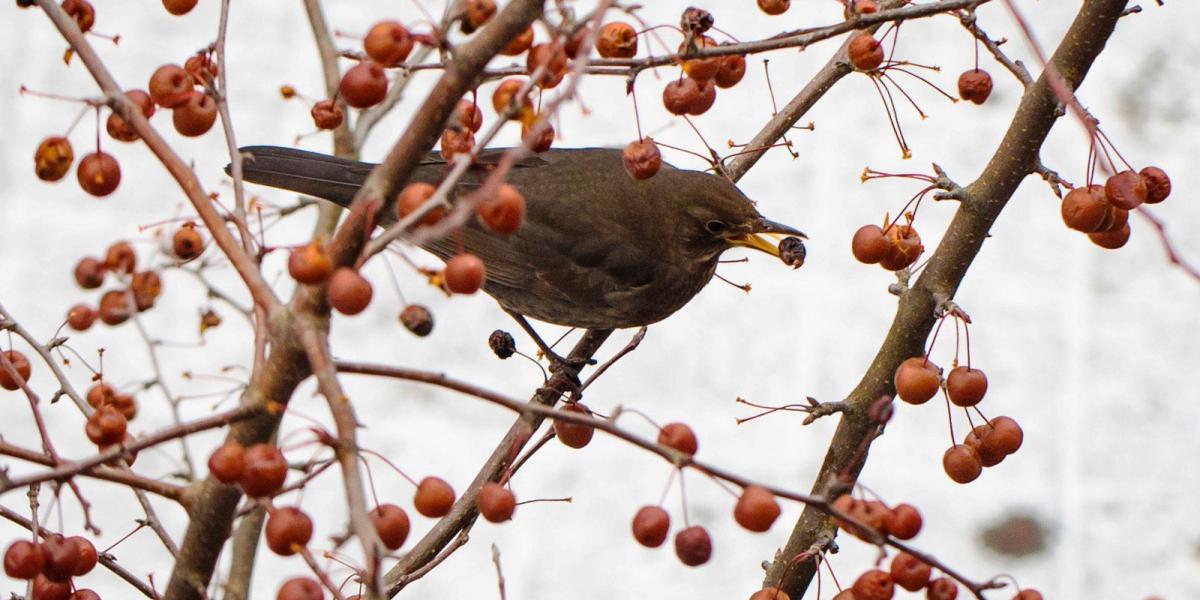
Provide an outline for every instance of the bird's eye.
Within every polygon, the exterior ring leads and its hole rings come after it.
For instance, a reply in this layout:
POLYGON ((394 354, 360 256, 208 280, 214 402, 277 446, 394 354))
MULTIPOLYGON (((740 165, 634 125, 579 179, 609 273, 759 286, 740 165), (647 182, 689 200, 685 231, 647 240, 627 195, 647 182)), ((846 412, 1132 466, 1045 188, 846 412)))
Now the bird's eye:
POLYGON ((708 232, 715 235, 720 234, 725 231, 727 225, 723 222, 718 220, 711 220, 706 223, 705 227, 708 232))

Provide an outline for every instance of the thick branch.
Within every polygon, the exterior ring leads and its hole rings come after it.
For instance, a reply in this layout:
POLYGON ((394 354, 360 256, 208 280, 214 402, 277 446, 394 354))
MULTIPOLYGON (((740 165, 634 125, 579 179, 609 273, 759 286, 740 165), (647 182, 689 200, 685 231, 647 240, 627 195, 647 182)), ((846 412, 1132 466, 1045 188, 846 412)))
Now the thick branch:
MULTIPOLYGON (((855 453, 873 431, 866 413, 872 401, 882 395, 894 393, 893 372, 903 359, 920 354, 935 321, 935 293, 952 297, 986 238, 992 225, 1020 183, 1036 166, 1039 150, 1057 117, 1056 110, 1058 102, 1051 79, 1057 71, 1072 90, 1077 88, 1112 33, 1126 0, 1088 0, 1083 6, 1051 61, 1055 69, 1048 69, 1025 94, 998 149, 980 177, 966 188, 966 197, 921 276, 901 298, 895 318, 881 349, 848 400, 852 408, 842 416, 812 490, 814 495, 826 495, 840 474, 848 478, 839 484, 852 483, 862 466, 855 453)), ((812 545, 818 535, 832 527, 827 513, 806 506, 783 551, 768 569, 766 584, 779 586, 793 598, 802 597, 814 573, 814 560, 788 564, 812 545)))

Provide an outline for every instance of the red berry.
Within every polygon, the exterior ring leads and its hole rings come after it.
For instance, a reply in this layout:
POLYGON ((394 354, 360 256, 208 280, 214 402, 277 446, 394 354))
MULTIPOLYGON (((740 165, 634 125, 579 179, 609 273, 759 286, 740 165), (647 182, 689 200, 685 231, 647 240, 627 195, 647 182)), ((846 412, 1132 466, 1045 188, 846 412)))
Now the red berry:
POLYGON ((1105 196, 1111 205, 1127 210, 1132 210, 1146 201, 1148 194, 1148 189, 1144 178, 1132 170, 1127 170, 1118 173, 1109 178, 1104 185, 1105 196))
POLYGON ((463 19, 461 23, 461 28, 464 33, 470 34, 490 20, 496 11, 496 6, 493 0, 467 0, 463 15, 463 19))
POLYGON ((854 597, 858 600, 890 600, 894 595, 894 584, 890 573, 877 569, 872 569, 865 572, 857 578, 852 587, 854 597))
POLYGON ((172 240, 172 248, 173 252, 178 260, 185 261, 191 260, 199 256, 203 250, 203 239, 193 223, 187 223, 174 233, 172 240))
MULTIPOLYGON (((684 74, 698 80, 713 80, 720 71, 723 57, 698 58, 685 60, 682 66, 684 74)), ((713 39, 707 36, 698 36, 693 39, 697 49, 714 48, 717 44, 713 39)), ((677 51, 682 54, 688 49, 682 43, 677 51)))
POLYGON ((95 444, 102 447, 121 443, 125 438, 127 426, 127 421, 123 414, 110 404, 99 408, 88 418, 85 427, 85 432, 88 438, 95 444))
POLYGON ((78 589, 68 597, 68 600, 101 600, 101 598, 94 590, 84 588, 86 589, 78 589))
POLYGON ((756 532, 766 532, 781 513, 780 507, 773 494, 768 490, 760 486, 751 485, 745 487, 734 508, 734 518, 737 523, 748 530, 756 532))
POLYGON ((324 592, 319 584, 316 580, 306 577, 296 577, 286 581, 280 588, 276 596, 276 600, 324 600, 324 592))
POLYGON ((897 369, 894 378, 896 390, 901 399, 912 404, 922 404, 932 398, 940 388, 941 377, 940 370, 936 364, 924 357, 913 357, 905 360, 897 369))
MULTIPOLYGON (((555 418, 553 426, 556 436, 562 443, 572 448, 579 449, 588 445, 593 437, 594 429, 591 425, 571 422, 555 418)), ((564 403, 559 410, 565 413, 569 412, 588 416, 592 415, 590 409, 578 402, 564 403)))
POLYGON ((714 79, 715 84, 721 88, 729 88, 734 86, 741 81, 745 74, 746 68, 746 62, 744 57, 740 55, 731 55, 722 57, 719 69, 714 79))
POLYGON ((597 53, 604 58, 632 58, 637 54, 638 46, 638 40, 636 32, 632 26, 622 22, 612 22, 603 26, 595 43, 597 53))
POLYGON ((983 398, 987 389, 987 378, 982 370, 960 366, 952 369, 946 379, 947 392, 951 402, 960 407, 967 407, 977 405, 983 398))
POLYGON ((381 504, 371 511, 369 515, 376 530, 384 546, 391 550, 396 550, 404 544, 410 532, 410 522, 407 513, 399 506, 392 504, 381 504))
POLYGON ((260 443, 247 448, 244 455, 245 468, 239 481, 240 486, 247 495, 255 497, 272 495, 281 488, 287 476, 287 462, 281 451, 275 446, 265 443, 260 443))
POLYGON ((657 439, 657 443, 670 447, 684 454, 693 455, 698 451, 698 442, 694 433, 690 427, 685 424, 676 422, 667 424, 660 429, 657 439))
POLYGON ((98 306, 98 316, 106 324, 112 326, 118 325, 126 321, 132 316, 133 312, 128 293, 121 290, 110 290, 101 296, 98 306))
POLYGON ((861 71, 868 71, 873 70, 880 66, 884 59, 884 51, 881 43, 868 32, 861 32, 853 35, 847 48, 848 58, 854 68, 861 71))
POLYGON ((0 352, 8 361, 16 371, 20 381, 12 376, 8 368, 0 367, 0 387, 12 391, 16 390, 21 388, 20 382, 28 382, 31 375, 31 365, 27 358, 23 353, 13 350, 0 352))
POLYGON ((669 531, 670 519, 669 515, 662 507, 648 505, 639 509, 632 522, 632 530, 634 538, 642 545, 651 548, 655 548, 661 546, 665 540, 669 531))
POLYGON ((928 564, 908 553, 902 552, 893 558, 890 565, 890 575, 895 583, 906 590, 915 592, 927 586, 930 579, 932 570, 928 564))
POLYGON ((95 10, 91 3, 86 0, 63 0, 61 7, 66 14, 75 20, 81 32, 87 33, 93 26, 95 19, 95 10))
POLYGON ((190 98, 194 88, 193 78, 180 66, 173 64, 167 64, 159 67, 152 75, 149 81, 147 89, 152 100, 157 104, 165 108, 175 108, 187 102, 190 98))
POLYGON ((44 558, 40 546, 28 540, 17 540, 8 546, 4 555, 4 568, 6 575, 12 578, 26 580, 34 578, 41 572, 44 562, 44 558))
POLYGON ((877 225, 869 224, 861 227, 856 231, 852 239, 851 247, 854 257, 859 261, 866 264, 876 264, 888 257, 892 251, 892 246, 885 236, 883 230, 877 225))
POLYGON ((313 241, 292 251, 289 256, 288 263, 289 275, 299 283, 313 285, 321 283, 328 279, 333 270, 333 263, 323 244, 313 241))
POLYGON ((385 67, 394 67, 400 65, 406 60, 414 45, 414 41, 408 30, 402 25, 395 21, 387 20, 374 24, 363 39, 364 52, 374 61, 385 67))
POLYGON ((114 157, 106 153, 98 151, 84 156, 80 161, 77 170, 77 179, 79 184, 84 191, 96 197, 102 197, 111 194, 119 185, 121 178, 120 166, 114 157))
POLYGON ((308 543, 312 536, 313 526, 311 519, 303 511, 296 507, 285 507, 275 509, 271 511, 265 524, 264 533, 268 547, 275 553, 282 556, 290 556, 295 554, 308 543))
POLYGON ((790 6, 790 0, 757 0, 758 7, 765 13, 773 16, 781 14, 787 11, 790 6))
POLYGON ((646 137, 640 140, 629 143, 625 148, 622 155, 623 165, 627 173, 635 179, 644 180, 653 176, 661 169, 662 163, 661 153, 652 138, 646 137))
POLYGON ((790 596, 786 592, 774 587, 766 587, 756 591, 750 596, 749 600, 790 600, 790 596))
POLYGON ((130 284, 130 291, 133 295, 136 306, 139 311, 144 311, 152 308, 162 289, 162 284, 160 276, 155 271, 141 271, 133 274, 130 284))
POLYGON ((518 56, 531 48, 534 38, 534 32, 532 27, 528 27, 510 41, 499 53, 507 56, 518 56))
POLYGON ((181 16, 186 14, 192 10, 196 5, 199 0, 162 0, 164 8, 171 14, 177 16, 181 16))
POLYGON ((41 552, 44 560, 42 572, 49 580, 57 582, 67 582, 79 566, 80 554, 74 543, 58 534, 52 534, 45 537, 41 544, 41 552))
POLYGON ((1043 600, 1042 594, 1038 591, 1034 589, 1022 589, 1013 598, 1012 600, 1043 600))
POLYGON ((980 460, 983 467, 991 467, 1001 463, 1007 454, 996 448, 994 443, 985 448, 983 445, 983 440, 987 439, 995 429, 987 423, 976 427, 965 437, 963 443, 975 449, 979 455, 980 460))
POLYGON ((455 501, 455 494, 452 487, 445 481, 437 477, 425 477, 419 484, 414 499, 414 506, 419 513, 429 518, 440 518, 449 513, 455 501))
POLYGON ((989 435, 985 437, 982 444, 984 448, 991 448, 1006 454, 1013 454, 1021 447, 1023 440, 1023 431, 1017 422, 1009 417, 1001 416, 991 419, 990 423, 993 429, 989 435))
POLYGON ((478 506, 480 514, 490 522, 498 523, 510 520, 515 510, 516 502, 514 494, 508 489, 494 482, 489 481, 482 486, 478 499, 478 506))
POLYGON ((992 79, 988 73, 981 69, 976 68, 962 72, 957 83, 959 95, 963 99, 979 105, 984 103, 991 93, 993 85, 992 79))
POLYGON ((132 274, 136 268, 136 254, 132 247, 128 242, 122 241, 118 241, 109 246, 106 251, 105 258, 105 266, 109 271, 126 274, 132 274))
POLYGON ((172 112, 173 125, 177 132, 184 136, 195 137, 202 135, 211 129, 218 116, 218 109, 215 100, 204 92, 193 91, 186 102, 174 108, 172 112))
POLYGON ((547 89, 555 87, 561 82, 567 71, 567 57, 561 45, 550 43, 542 43, 533 46, 529 49, 526 60, 526 68, 531 77, 541 68, 542 72, 535 84, 540 88, 547 89))
POLYGON ((1127 222, 1121 229, 1114 231, 1101 231, 1088 234, 1088 238, 1095 244, 1105 249, 1114 250, 1123 247, 1129 240, 1131 233, 1131 228, 1127 222))
POLYGON ((339 267, 332 275, 327 290, 327 300, 333 308, 345 315, 355 315, 361 313, 369 304, 373 295, 373 289, 369 281, 363 277, 355 270, 349 267, 339 267))
POLYGON ((888 534, 902 540, 910 540, 920 532, 923 522, 920 512, 912 505, 905 503, 900 503, 893 508, 886 517, 884 528, 888 534))
POLYGON ((514 186, 507 184, 501 184, 493 197, 485 199, 477 207, 477 212, 481 221, 492 231, 501 235, 510 235, 518 230, 523 222, 526 210, 526 203, 524 197, 514 186))
POLYGON ((246 467, 245 448, 239 443, 235 441, 228 441, 213 451, 208 460, 209 471, 212 476, 223 483, 230 484, 237 482, 242 478, 246 467))
POLYGON ((716 91, 715 83, 708 80, 702 81, 687 77, 681 77, 668 83, 663 92, 663 103, 669 112, 678 115, 700 115, 707 111, 715 103, 716 91))
POLYGON ((693 567, 706 563, 710 559, 712 552, 712 543, 709 534, 702 526, 694 525, 678 532, 674 538, 676 554, 683 564, 693 567))
POLYGON ((539 115, 535 115, 529 122, 522 124, 521 133, 522 143, 534 153, 541 153, 550 149, 553 144, 555 137, 555 132, 554 127, 539 115), (536 127, 539 132, 535 138, 534 130, 536 127))
POLYGON ((1105 197, 1103 187, 1095 185, 1084 187, 1078 187, 1069 191, 1064 198, 1061 207, 1061 213, 1064 223, 1071 229, 1087 233, 1099 230, 1110 207, 1105 197))
POLYGON ((72 574, 75 576, 82 576, 92 571, 98 562, 98 554, 93 543, 82 536, 73 536, 66 539, 74 546, 78 557, 76 568, 72 574))
POLYGON ((517 105, 517 116, 532 115, 532 102, 527 93, 518 96, 524 86, 523 81, 516 79, 508 79, 501 82, 493 92, 492 100, 493 108, 498 115, 504 116, 516 101, 517 105))
POLYGON ((78 262, 73 273, 76 281, 79 286, 85 289, 94 289, 100 287, 103 283, 105 273, 107 268, 103 262, 96 258, 92 257, 85 257, 78 262))
POLYGON ((339 92, 348 105, 355 108, 366 108, 381 102, 387 94, 388 82, 384 69, 378 64, 372 61, 364 61, 349 69, 342 77, 339 87, 339 92))
POLYGON ((71 585, 68 580, 56 581, 43 574, 38 574, 33 580, 32 591, 29 600, 69 600, 71 592, 71 585))
POLYGON ((460 99, 453 114, 454 123, 459 127, 469 129, 474 132, 478 132, 482 125, 482 112, 476 103, 466 99, 460 99))
POLYGON ((472 294, 481 288, 485 280, 485 267, 483 261, 473 254, 460 254, 447 261, 444 274, 446 287, 453 293, 466 294, 472 294))
POLYGON ((957 443, 945 452, 943 458, 943 467, 948 476, 954 481, 961 484, 966 484, 976 479, 982 471, 982 464, 978 452, 972 447, 957 443))

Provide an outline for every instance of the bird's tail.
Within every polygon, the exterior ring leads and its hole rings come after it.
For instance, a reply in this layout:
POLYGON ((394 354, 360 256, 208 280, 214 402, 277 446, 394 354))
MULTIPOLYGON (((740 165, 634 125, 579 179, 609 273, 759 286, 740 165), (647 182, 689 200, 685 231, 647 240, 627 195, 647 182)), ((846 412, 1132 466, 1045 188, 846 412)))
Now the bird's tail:
POLYGON ((244 181, 292 191, 328 200, 347 207, 375 165, 297 149, 273 146, 248 146, 240 149, 244 158, 242 165, 244 181))

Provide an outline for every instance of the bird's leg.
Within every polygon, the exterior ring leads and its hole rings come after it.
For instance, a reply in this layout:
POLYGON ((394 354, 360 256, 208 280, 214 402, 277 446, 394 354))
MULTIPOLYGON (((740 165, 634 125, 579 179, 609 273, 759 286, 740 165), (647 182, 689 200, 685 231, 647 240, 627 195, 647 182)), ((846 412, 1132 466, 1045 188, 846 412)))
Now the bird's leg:
POLYGON ((595 360, 573 360, 562 357, 553 351, 545 342, 523 315, 506 308, 505 310, 533 340, 541 352, 550 362, 550 373, 565 377, 572 391, 578 396, 581 391, 581 383, 578 374, 582 367, 589 364, 595 364, 595 360))

